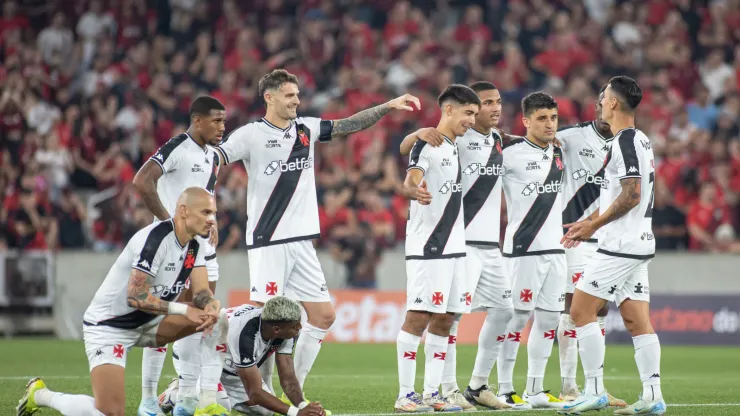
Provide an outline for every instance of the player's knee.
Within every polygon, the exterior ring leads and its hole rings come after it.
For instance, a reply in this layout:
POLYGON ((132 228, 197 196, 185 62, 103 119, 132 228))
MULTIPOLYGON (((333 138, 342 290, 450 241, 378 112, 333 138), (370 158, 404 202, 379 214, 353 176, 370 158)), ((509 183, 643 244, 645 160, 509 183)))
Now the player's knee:
POLYGON ((455 315, 451 314, 433 314, 430 320, 429 325, 429 331, 436 334, 448 334, 452 326, 455 321, 455 315))
POLYGON ((596 320, 596 316, 590 311, 582 305, 574 304, 576 305, 571 305, 570 312, 571 318, 577 327, 581 327, 586 325, 591 322, 596 320))
POLYGON ((336 315, 333 309, 326 310, 328 311, 323 311, 317 316, 311 316, 308 321, 318 328, 322 329, 327 330, 332 326, 336 318, 336 315))
POLYGON ((125 404, 111 403, 101 403, 96 405, 98 414, 91 414, 88 416, 96 416, 100 415, 109 416, 125 416, 125 404))
POLYGON ((514 311, 512 307, 508 309, 489 309, 486 314, 492 319, 501 320, 499 321, 507 323, 512 320, 514 316, 514 311))
POLYGON ((430 323, 431 313, 423 312, 408 311, 401 329, 403 331, 414 335, 421 336, 429 324, 430 323))

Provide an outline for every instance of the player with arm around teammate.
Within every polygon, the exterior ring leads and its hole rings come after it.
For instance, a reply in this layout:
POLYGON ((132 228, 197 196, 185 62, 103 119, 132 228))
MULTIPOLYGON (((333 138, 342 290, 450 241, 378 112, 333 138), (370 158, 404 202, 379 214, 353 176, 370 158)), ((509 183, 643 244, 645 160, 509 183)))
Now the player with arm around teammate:
MULTIPOLYGON (((220 161, 214 146, 220 143, 224 133, 226 116, 223 104, 213 97, 199 96, 190 105, 191 123, 187 131, 172 138, 165 144, 144 164, 135 177, 133 183, 147 207, 154 215, 156 220, 164 221, 175 213, 177 198, 184 189, 191 187, 200 187, 214 195, 220 161)), ((201 334, 197 333, 177 341, 173 347, 178 352, 172 356, 177 357, 182 370, 178 382, 178 395, 173 416, 218 415, 226 411, 215 402, 221 370, 221 360, 215 345, 202 341, 201 334), (199 401, 195 391, 199 380, 201 393, 199 401)), ((144 348, 142 363, 142 397, 137 416, 162 415, 157 401, 156 390, 163 366, 167 347, 144 348)), ((219 276, 219 270, 216 254, 218 239, 217 225, 215 219, 211 229, 197 237, 205 253, 206 267, 210 289, 214 294, 219 276)), ((185 289, 178 301, 187 302, 192 300, 192 291, 185 289)))
MULTIPOLYGON (((464 220, 466 239, 466 272, 472 312, 486 311, 486 318, 480 331, 477 354, 471 380, 464 393, 460 392, 456 379, 456 344, 458 323, 462 315, 458 313, 451 328, 442 382, 442 394, 466 410, 472 410, 478 405, 491 409, 498 409, 511 407, 506 403, 502 402, 488 386, 488 379, 501 346, 500 338, 505 337, 508 324, 514 314, 511 298, 511 280, 505 269, 499 246, 502 185, 503 144, 502 137, 495 128, 498 123, 502 106, 501 96, 494 83, 479 81, 470 85, 480 98, 481 105, 473 127, 457 140, 461 166, 464 220)), ((436 147, 444 142, 444 136, 435 128, 424 128, 407 136, 401 145, 401 155, 408 155, 417 139, 436 147)))
POLYGON ((642 91, 636 81, 623 75, 611 79, 601 100, 602 118, 609 124, 614 135, 612 146, 606 157, 604 175, 605 185, 600 192, 600 210, 585 220, 572 224, 562 240, 565 247, 576 246, 589 239, 600 229, 597 253, 588 260, 582 279, 578 282, 571 307, 571 316, 575 322, 580 354, 586 382, 583 393, 562 411, 566 414, 579 414, 585 411, 604 409, 609 401, 604 389, 603 368, 605 353, 605 340, 596 320, 597 313, 609 300, 614 300, 618 306, 626 327, 632 336, 635 349, 635 359, 643 386, 642 393, 636 403, 614 412, 619 415, 649 414, 662 415, 667 411, 660 384, 660 342, 650 322, 648 265, 655 254, 655 243, 652 226, 654 187, 654 156, 649 138, 641 131, 635 128, 635 112, 642 98, 642 91))
POLYGON ((227 325, 226 315, 220 311, 220 304, 209 290, 203 250, 194 236, 204 233, 213 225, 216 207, 213 197, 202 188, 187 188, 178 199, 176 215, 170 220, 149 225, 134 235, 109 271, 85 313, 83 320, 83 337, 90 368, 93 397, 82 395, 70 395, 49 391, 41 379, 35 378, 28 383, 25 394, 17 408, 17 416, 31 415, 43 407, 53 408, 67 416, 123 416, 125 412, 125 368, 127 353, 130 348, 161 346, 210 327, 215 340, 225 340, 227 325), (189 277, 194 294, 193 305, 175 302, 178 290, 189 277))
MULTIPOLYGON (((565 167, 563 181, 563 224, 566 225, 583 220, 599 210, 599 198, 601 189, 607 185, 604 179, 604 161, 612 143, 613 135, 608 124, 601 117, 601 101, 606 85, 601 88, 596 104, 596 119, 560 129, 556 135, 563 152, 565 167)), ((565 304, 558 329, 558 339, 561 376, 562 380, 560 398, 565 401, 575 400, 580 393, 576 381, 578 354, 575 324, 569 314, 575 285, 583 275, 586 263, 596 252, 598 245, 598 232, 594 237, 576 247, 566 249, 567 271, 565 304)), ((605 305, 598 313, 598 323, 604 333, 605 319, 609 308, 605 305)), ((627 406, 625 402, 608 394, 610 406, 619 407, 627 406)))
POLYGON ((448 346, 449 332, 455 319, 455 314, 470 312, 469 295, 465 273, 465 234, 462 201, 461 170, 456 139, 475 124, 475 116, 480 108, 480 100, 473 90, 464 85, 452 84, 437 98, 443 114, 436 129, 444 136, 444 143, 438 147, 428 146, 426 142, 418 141, 412 149, 402 194, 410 200, 405 246, 407 285, 406 317, 397 338, 397 357, 400 389, 394 407, 396 412, 414 413, 432 411, 460 411, 462 407, 439 394, 448 346), (421 338, 427 329, 425 344, 425 370, 423 396, 415 392, 416 357, 421 338))
POLYGON ((308 318, 295 349, 295 367, 298 380, 302 387, 309 372, 319 353, 323 340, 334 321, 335 315, 323 272, 312 243, 320 234, 314 166, 314 151, 316 142, 326 142, 370 127, 393 110, 412 111, 420 106, 418 99, 408 94, 341 120, 322 120, 318 118, 297 116, 297 108, 300 103, 297 77, 280 68, 267 74, 259 81, 259 93, 266 107, 266 114, 261 120, 242 126, 231 132, 217 148, 224 163, 243 162, 248 174, 247 202, 248 214, 246 234, 251 292, 251 300, 262 304, 273 296, 283 295, 301 302, 308 318))

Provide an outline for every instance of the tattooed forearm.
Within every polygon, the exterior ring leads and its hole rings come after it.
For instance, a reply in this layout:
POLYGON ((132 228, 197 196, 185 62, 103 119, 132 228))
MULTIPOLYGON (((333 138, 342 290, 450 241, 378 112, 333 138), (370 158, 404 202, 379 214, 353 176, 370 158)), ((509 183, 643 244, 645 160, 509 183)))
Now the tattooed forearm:
POLYGON ((205 309, 208 303, 212 301, 212 294, 210 290, 200 290, 193 298, 193 302, 194 306, 202 310, 205 309))
POLYGON ((153 279, 153 277, 141 271, 134 270, 130 278, 127 290, 127 302, 128 306, 142 311, 154 314, 167 314, 169 306, 169 302, 158 299, 150 294, 150 290, 153 279))
POLYGON ((276 359, 276 363, 281 387, 288 398, 296 405, 302 402, 304 398, 300 385, 295 375, 293 359, 291 355, 287 354, 277 354, 276 359))
POLYGON ((620 181, 622 188, 621 193, 600 218, 602 221, 602 226, 618 219, 625 215, 640 203, 641 195, 641 178, 627 178, 620 181))
POLYGON ((357 132, 368 128, 376 123, 384 116, 393 109, 386 103, 357 113, 347 118, 335 121, 332 131, 332 137, 342 136, 357 132))

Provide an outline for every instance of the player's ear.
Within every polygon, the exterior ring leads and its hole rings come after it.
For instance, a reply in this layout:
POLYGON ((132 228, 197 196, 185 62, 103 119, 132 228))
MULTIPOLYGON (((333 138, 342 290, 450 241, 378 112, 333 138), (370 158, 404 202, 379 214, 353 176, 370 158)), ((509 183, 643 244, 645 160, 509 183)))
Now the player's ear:
POLYGON ((526 128, 528 129, 530 127, 529 118, 525 117, 527 116, 522 116, 522 122, 525 127, 526 128))

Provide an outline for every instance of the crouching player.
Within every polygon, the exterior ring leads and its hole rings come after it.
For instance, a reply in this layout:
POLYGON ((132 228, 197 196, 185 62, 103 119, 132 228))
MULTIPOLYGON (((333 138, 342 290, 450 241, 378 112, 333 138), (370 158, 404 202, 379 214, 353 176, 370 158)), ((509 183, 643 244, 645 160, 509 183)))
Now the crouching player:
MULTIPOLYGON (((226 352, 218 395, 218 403, 230 410, 235 410, 248 415, 267 416, 277 413, 292 416, 325 416, 326 412, 318 402, 306 402, 295 374, 292 354, 294 339, 301 329, 301 315, 300 306, 295 302, 284 297, 277 296, 268 300, 262 308, 246 304, 226 310, 229 325, 227 344, 221 350, 226 352), (272 388, 271 372, 269 367, 272 363, 271 357, 274 353, 281 387, 291 403, 299 403, 298 407, 287 405, 276 397, 272 388)), ((160 403, 163 408, 176 396, 177 378, 160 397, 160 403)), ((179 364, 175 359, 175 370, 179 364)))

